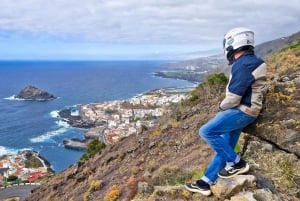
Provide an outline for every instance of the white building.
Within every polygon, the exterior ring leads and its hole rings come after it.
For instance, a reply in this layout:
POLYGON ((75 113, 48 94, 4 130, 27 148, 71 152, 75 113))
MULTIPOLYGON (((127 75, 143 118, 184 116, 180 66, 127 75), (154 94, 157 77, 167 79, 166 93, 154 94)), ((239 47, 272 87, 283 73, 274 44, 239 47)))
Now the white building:
POLYGON ((79 115, 79 110, 77 109, 72 109, 71 112, 71 114, 69 115, 74 116, 79 116, 80 114, 79 115))

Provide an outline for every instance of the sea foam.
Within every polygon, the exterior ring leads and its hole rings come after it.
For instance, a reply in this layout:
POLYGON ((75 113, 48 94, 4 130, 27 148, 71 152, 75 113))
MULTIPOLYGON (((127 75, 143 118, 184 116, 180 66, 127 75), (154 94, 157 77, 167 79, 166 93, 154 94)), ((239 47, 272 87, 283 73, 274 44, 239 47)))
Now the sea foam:
POLYGON ((5 147, 1 146, 0 147, 0 156, 6 155, 9 154, 15 154, 19 151, 18 150, 5 147))
POLYGON ((63 128, 59 128, 59 129, 47 132, 46 133, 36 137, 30 139, 30 140, 32 143, 49 142, 56 142, 51 138, 53 137, 61 134, 66 132, 69 129, 65 127, 61 127, 63 128))
POLYGON ((60 120, 55 122, 57 123, 56 124, 60 127, 69 128, 70 126, 66 121, 60 120))
POLYGON ((25 99, 16 98, 16 95, 12 95, 12 96, 4 98, 6 100, 23 100, 25 99))
POLYGON ((4 98, 5 100, 20 101, 41 101, 50 100, 59 99, 59 97, 54 98, 50 99, 26 99, 16 98, 16 95, 12 95, 12 96, 4 98))
MULTIPOLYGON (((43 134, 36 137, 30 139, 31 142, 34 143, 39 143, 44 142, 51 143, 55 142, 52 138, 55 136, 57 136, 66 132, 67 132, 70 126, 68 123, 62 120, 58 120, 56 121, 57 129, 55 130, 49 131, 43 134)), ((50 116, 53 118, 59 118, 59 111, 57 110, 53 110, 55 111, 50 112, 50 116)))
POLYGON ((59 111, 57 110, 53 110, 55 111, 50 112, 50 116, 53 118, 58 118, 59 116, 59 111))

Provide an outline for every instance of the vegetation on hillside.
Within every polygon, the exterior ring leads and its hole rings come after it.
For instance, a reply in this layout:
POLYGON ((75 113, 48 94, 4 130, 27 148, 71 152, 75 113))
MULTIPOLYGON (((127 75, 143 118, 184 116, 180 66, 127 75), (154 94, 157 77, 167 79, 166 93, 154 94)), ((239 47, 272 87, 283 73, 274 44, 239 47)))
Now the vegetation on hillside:
POLYGON ((190 92, 190 97, 186 100, 181 102, 182 107, 183 106, 191 106, 195 105, 199 103, 206 103, 216 96, 218 93, 218 95, 223 92, 225 87, 228 82, 228 79, 224 73, 219 73, 217 74, 212 74, 208 75, 204 81, 198 85, 195 89, 190 92))
POLYGON ((94 139, 92 140, 87 144, 86 153, 85 153, 81 156, 80 161, 84 161, 95 156, 95 154, 99 153, 100 151, 106 147, 106 145, 98 140, 99 139, 94 139))
POLYGON ((268 73, 269 75, 273 75, 280 74, 278 75, 290 74, 295 72, 299 69, 300 61, 300 41, 297 41, 290 46, 286 48, 283 49, 277 53, 274 54, 267 58, 266 63, 267 61, 268 67, 268 73))
POLYGON ((41 167, 43 166, 41 162, 38 158, 34 157, 31 158, 25 161, 25 167, 28 168, 34 168, 41 167))

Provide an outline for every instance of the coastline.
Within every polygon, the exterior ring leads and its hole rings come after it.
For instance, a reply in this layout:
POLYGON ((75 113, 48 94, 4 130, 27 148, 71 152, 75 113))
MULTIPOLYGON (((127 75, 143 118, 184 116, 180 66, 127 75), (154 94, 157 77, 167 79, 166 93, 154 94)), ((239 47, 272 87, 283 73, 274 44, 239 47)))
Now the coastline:
MULTIPOLYGON (((53 112, 78 104, 87 104, 95 102, 118 100, 124 100, 147 93, 152 89, 171 86, 189 86, 193 83, 172 79, 164 79, 153 76, 152 73, 159 70, 164 62, 150 61, 143 61, 117 62, 113 61, 101 62, 91 63, 87 62, 81 63, 41 62, 25 62, 13 62, 3 68, 9 85, 2 89, 3 97, 0 102, 4 106, 1 122, 3 153, 12 153, 22 149, 27 148, 37 151, 51 162, 52 168, 58 173, 73 164, 81 157, 83 151, 70 150, 65 148, 62 143, 65 138, 74 138, 83 139, 83 135, 87 128, 75 128, 55 117, 53 112), (37 85, 50 92, 53 92, 58 98, 52 101, 29 101, 4 98, 14 94, 18 94, 20 87, 14 88, 14 83, 19 83, 18 76, 24 78, 35 77, 37 85), (25 69, 29 69, 23 74, 15 74, 15 69, 25 69), (43 65, 43 69, 36 71, 34 70, 43 65), (24 140, 20 140, 19 136, 23 136, 24 140), (18 125, 17 130, 15 126, 16 122, 18 125)), ((29 85, 35 84, 33 83, 26 83, 29 85)))
POLYGON ((70 126, 80 128, 86 129, 83 140, 75 138, 69 139, 65 139, 63 143, 66 148, 81 150, 85 150, 87 142, 91 139, 98 139, 106 144, 113 144, 124 137, 141 132, 142 129, 154 126, 157 118, 168 112, 168 106, 187 98, 190 90, 196 87, 194 86, 182 86, 180 87, 165 87, 163 88, 150 90, 144 93, 133 97, 127 100, 118 100, 96 103, 92 103, 84 105, 76 106, 61 110, 58 112, 60 120, 67 122, 70 126))
POLYGON ((90 122, 84 120, 80 114, 76 115, 72 115, 72 110, 77 107, 74 107, 63 109, 58 112, 58 114, 62 121, 66 122, 68 124, 73 127, 80 128, 88 129, 97 126, 94 123, 90 122))

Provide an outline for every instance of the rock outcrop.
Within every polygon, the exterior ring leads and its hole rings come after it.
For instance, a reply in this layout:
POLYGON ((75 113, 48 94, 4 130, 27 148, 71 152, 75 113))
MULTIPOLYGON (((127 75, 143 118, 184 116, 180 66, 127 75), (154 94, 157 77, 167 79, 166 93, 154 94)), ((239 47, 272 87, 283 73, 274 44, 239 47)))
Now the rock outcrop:
POLYGON ((270 80, 268 84, 268 90, 265 101, 263 110, 257 121, 246 129, 247 132, 266 140, 282 149, 294 154, 300 157, 300 134, 299 136, 300 128, 300 106, 299 102, 300 98, 300 63, 299 54, 292 53, 290 49, 288 52, 281 52, 268 58, 269 68, 269 76, 270 80))
POLYGON ((45 91, 43 91, 37 88, 37 87, 32 86, 28 86, 26 87, 20 91, 20 93, 15 97, 17 98, 27 100, 51 100, 56 98, 55 96, 45 91))
POLYGON ((86 128, 84 129, 92 128, 96 126, 95 123, 86 121, 80 116, 80 114, 75 116, 71 114, 72 108, 67 108, 59 111, 59 117, 63 119, 62 120, 70 125, 70 126, 80 128, 86 128))
POLYGON ((100 135, 105 128, 103 127, 96 127, 96 124, 92 122, 86 121, 82 118, 78 109, 78 114, 74 115, 73 115, 72 111, 75 109, 69 108, 59 111, 59 116, 62 120, 63 121, 69 124, 70 126, 79 128, 88 129, 90 129, 85 132, 84 137, 84 139, 79 139, 75 138, 69 139, 65 139, 63 140, 63 144, 66 148, 78 150, 86 150, 87 144, 88 143, 90 139, 101 139, 100 135))

